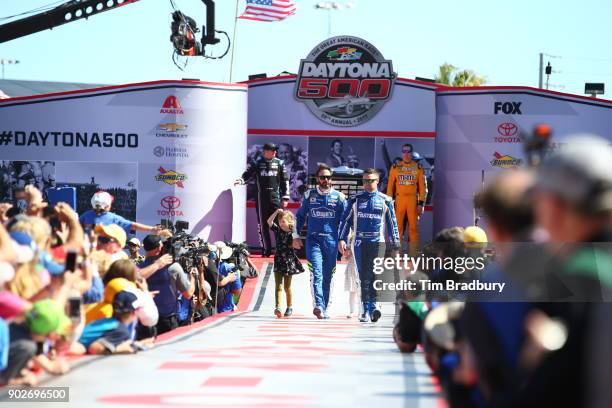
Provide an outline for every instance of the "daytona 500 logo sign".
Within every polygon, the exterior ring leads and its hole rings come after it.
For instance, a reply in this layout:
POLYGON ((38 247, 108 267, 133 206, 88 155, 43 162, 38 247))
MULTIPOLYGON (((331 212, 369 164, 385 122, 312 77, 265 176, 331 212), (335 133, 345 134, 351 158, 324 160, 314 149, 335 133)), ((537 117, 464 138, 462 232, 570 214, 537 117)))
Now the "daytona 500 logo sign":
POLYGON ((296 84, 295 94, 297 99, 303 101, 314 115, 330 125, 345 127, 356 126, 374 117, 391 95, 395 77, 391 61, 385 60, 380 52, 370 43, 357 37, 347 36, 337 36, 318 44, 301 63, 296 84))

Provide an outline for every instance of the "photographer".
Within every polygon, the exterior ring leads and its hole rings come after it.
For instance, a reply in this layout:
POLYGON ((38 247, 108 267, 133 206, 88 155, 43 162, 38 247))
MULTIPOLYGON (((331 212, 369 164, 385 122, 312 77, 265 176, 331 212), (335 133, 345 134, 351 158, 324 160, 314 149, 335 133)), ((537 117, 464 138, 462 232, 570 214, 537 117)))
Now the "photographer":
MULTIPOLYGON (((183 269, 179 263, 175 262, 169 266, 165 266, 147 277, 147 283, 150 291, 155 291, 160 292, 155 296, 154 300, 159 312, 159 320, 156 327, 158 335, 172 330, 178 327, 178 298, 180 293, 186 298, 191 298, 195 289, 195 279, 193 275, 189 276, 183 269)), ((145 260, 139 267, 145 268, 153 264, 162 257, 163 243, 161 238, 157 235, 147 235, 143 241, 143 246, 145 250, 145 260)))
POLYGON ((211 297, 214 304, 215 314, 217 311, 221 312, 220 308, 231 289, 231 285, 235 285, 236 281, 240 282, 240 276, 235 272, 230 272, 223 276, 219 273, 219 269, 217 263, 220 255, 215 251, 211 251, 207 258, 202 258, 202 262, 205 268, 205 279, 211 287, 211 297))

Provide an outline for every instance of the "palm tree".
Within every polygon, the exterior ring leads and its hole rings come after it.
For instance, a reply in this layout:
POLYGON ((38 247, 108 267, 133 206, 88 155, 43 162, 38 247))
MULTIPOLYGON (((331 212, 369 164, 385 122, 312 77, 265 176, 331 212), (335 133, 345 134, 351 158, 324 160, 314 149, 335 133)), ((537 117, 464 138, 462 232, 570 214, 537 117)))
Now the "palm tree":
POLYGON ((473 70, 464 70, 458 71, 458 68, 448 63, 444 63, 439 68, 438 74, 434 77, 436 82, 445 85, 456 87, 467 87, 480 86, 486 82, 486 77, 478 75, 473 70))

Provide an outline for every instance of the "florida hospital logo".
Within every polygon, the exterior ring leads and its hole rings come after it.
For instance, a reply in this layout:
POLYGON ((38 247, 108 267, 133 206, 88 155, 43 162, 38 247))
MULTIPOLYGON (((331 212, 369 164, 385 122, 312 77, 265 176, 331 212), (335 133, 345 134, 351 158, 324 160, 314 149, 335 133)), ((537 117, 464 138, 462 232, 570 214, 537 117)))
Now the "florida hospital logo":
POLYGON ((305 103, 311 112, 321 120, 331 125, 342 127, 356 126, 367 121, 376 115, 391 96, 396 75, 393 71, 392 62, 384 59, 381 53, 372 44, 358 37, 346 36, 338 36, 327 40, 316 46, 305 59, 301 60, 295 91, 296 98, 305 103))
POLYGON ((177 172, 173 170, 167 170, 162 167, 158 169, 159 174, 155 176, 155 180, 162 182, 169 185, 175 185, 180 188, 184 188, 183 181, 187 180, 187 175, 177 172))

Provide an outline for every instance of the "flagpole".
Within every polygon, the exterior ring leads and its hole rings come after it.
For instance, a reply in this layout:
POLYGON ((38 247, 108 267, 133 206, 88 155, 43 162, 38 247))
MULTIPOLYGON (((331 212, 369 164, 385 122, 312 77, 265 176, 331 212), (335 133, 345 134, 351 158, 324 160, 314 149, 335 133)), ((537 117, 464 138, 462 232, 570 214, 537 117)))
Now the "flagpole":
POLYGON ((232 50, 230 66, 230 80, 229 82, 231 83, 233 79, 233 75, 234 57, 236 45, 236 35, 238 19, 238 16, 240 0, 236 0, 235 19, 235 23, 233 32, 232 45, 232 50))

